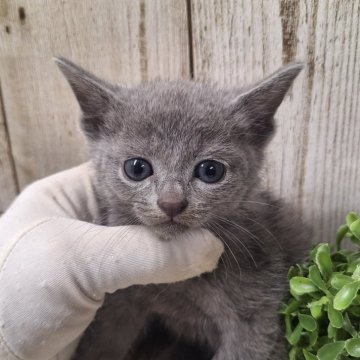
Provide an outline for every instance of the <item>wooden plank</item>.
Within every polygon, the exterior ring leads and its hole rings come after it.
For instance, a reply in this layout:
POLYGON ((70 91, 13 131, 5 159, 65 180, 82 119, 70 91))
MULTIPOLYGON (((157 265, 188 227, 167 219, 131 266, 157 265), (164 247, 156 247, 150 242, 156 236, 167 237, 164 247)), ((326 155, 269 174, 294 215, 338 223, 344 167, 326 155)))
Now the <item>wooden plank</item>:
POLYGON ((360 72, 359 44, 360 6, 359 0, 349 1, 332 0, 328 1, 309 0, 305 1, 280 0, 258 1, 235 0, 191 0, 194 75, 196 79, 210 79, 221 84, 241 86, 275 70, 282 64, 297 59, 305 60, 307 68, 299 77, 277 114, 278 131, 268 150, 268 167, 264 174, 266 186, 295 204, 316 227, 315 241, 328 241, 334 238, 335 230, 349 210, 360 211, 360 158, 359 154, 360 128, 359 76, 360 72))
POLYGON ((16 195, 17 193, 17 183, 15 171, 13 161, 11 154, 10 145, 7 130, 5 122, 5 110, 3 105, 2 98, 1 85, 0 87, 0 215, 4 212, 16 195))
POLYGON ((79 108, 66 82, 51 59, 55 55, 63 55, 99 75, 110 80, 125 83, 135 83, 159 77, 164 78, 189 77, 189 59, 186 2, 175 0, 104 0, 80 1, 9 0, 0 2, 0 76, 2 80, 4 100, 7 112, 9 130, 19 183, 22 188, 32 180, 79 163, 85 159, 83 137, 77 129, 79 108))

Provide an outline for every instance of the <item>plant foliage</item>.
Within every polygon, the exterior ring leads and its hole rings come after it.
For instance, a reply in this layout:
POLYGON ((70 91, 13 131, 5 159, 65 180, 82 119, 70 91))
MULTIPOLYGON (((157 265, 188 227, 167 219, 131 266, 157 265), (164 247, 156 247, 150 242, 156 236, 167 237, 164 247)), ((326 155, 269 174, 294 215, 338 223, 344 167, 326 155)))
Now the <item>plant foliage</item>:
POLYGON ((309 260, 305 264, 293 266, 289 269, 288 276, 291 296, 288 302, 282 305, 281 312, 284 317, 286 337, 289 347, 289 360, 340 360, 360 358, 360 219, 358 215, 352 212, 347 215, 346 223, 338 229, 335 247, 324 243, 316 245, 310 254, 309 260), (341 248, 342 242, 347 237, 355 246, 355 250, 349 250, 341 248))

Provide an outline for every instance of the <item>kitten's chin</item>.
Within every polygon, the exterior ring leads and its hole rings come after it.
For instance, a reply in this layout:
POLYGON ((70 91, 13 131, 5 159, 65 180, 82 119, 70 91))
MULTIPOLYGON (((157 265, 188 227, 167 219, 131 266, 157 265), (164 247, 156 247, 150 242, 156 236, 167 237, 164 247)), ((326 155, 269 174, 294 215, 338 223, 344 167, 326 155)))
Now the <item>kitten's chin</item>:
POLYGON ((177 235, 187 230, 188 226, 178 223, 169 221, 169 222, 158 224, 151 227, 154 232, 163 240, 168 241, 172 240, 177 235))

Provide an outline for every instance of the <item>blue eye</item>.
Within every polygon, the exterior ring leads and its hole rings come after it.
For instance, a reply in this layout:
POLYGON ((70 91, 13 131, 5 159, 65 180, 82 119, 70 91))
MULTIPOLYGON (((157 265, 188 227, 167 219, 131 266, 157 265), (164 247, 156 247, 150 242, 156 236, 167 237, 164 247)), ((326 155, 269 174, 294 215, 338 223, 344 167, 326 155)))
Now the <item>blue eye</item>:
POLYGON ((223 177, 225 173, 225 166, 221 163, 217 161, 213 160, 206 160, 196 165, 194 172, 194 176, 206 183, 215 183, 221 180, 223 177))
POLYGON ((134 158, 132 159, 126 160, 124 164, 124 169, 125 173, 131 180, 136 181, 141 181, 145 179, 153 174, 153 170, 151 164, 147 161, 143 159, 139 158, 134 158))

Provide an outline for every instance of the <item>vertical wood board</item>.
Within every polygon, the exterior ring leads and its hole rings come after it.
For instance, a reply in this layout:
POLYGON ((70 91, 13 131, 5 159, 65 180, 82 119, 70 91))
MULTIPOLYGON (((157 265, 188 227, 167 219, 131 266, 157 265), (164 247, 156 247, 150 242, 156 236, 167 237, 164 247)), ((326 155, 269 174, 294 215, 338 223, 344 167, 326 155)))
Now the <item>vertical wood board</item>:
POLYGON ((333 0, 329 1, 308 0, 304 1, 279 0, 259 1, 233 0, 192 0, 192 15, 194 74, 196 79, 210 79, 222 85, 244 86, 275 70, 283 64, 297 59, 306 62, 306 68, 298 78, 277 113, 277 133, 268 148, 268 165, 264 173, 266 186, 297 206, 315 227, 315 241, 333 241, 336 227, 342 223, 347 212, 351 210, 360 211, 360 160, 359 151, 360 129, 359 76, 360 72, 359 49, 360 5, 358 0, 350 1, 333 0))
POLYGON ((159 0, 48 1, 44 0, 2 0, 0 8, 0 78, 2 79, 4 103, 7 109, 8 125, 16 169, 21 187, 38 178, 79 163, 86 158, 84 140, 78 129, 79 108, 69 87, 52 60, 54 55, 63 55, 100 76, 115 82, 132 83, 149 80, 157 77, 166 78, 189 77, 188 36, 186 2, 174 0, 165 1, 159 0))
POLYGON ((244 86, 277 69, 282 64, 297 59, 306 62, 306 68, 297 79, 277 114, 278 131, 267 151, 268 165, 264 172, 264 182, 266 186, 296 205, 316 227, 316 240, 329 241, 348 210, 360 211, 360 151, 359 86, 360 78, 359 46, 360 8, 359 0, 350 1, 332 0, 328 1, 308 0, 302 2, 289 0, 191 0, 191 27, 188 29, 186 0, 94 0, 83 2, 65 0, 53 2, 44 0, 1 0, 0 5, 0 74, 3 102, 7 117, 7 129, 0 114, 0 212, 16 194, 16 175, 22 188, 31 181, 61 169, 77 164, 86 158, 84 140, 78 129, 79 109, 69 87, 51 60, 53 55, 63 55, 100 76, 113 81, 130 84, 157 78, 189 77, 191 64, 188 57, 193 54, 193 70, 195 79, 210 79, 222 85, 244 86), (192 44, 188 43, 190 28, 192 44))
POLYGON ((11 152, 11 147, 9 141, 7 130, 5 122, 5 110, 3 106, 2 98, 1 93, 1 81, 0 84, 0 216, 5 210, 16 195, 17 193, 17 183, 14 166, 12 159, 11 152))

